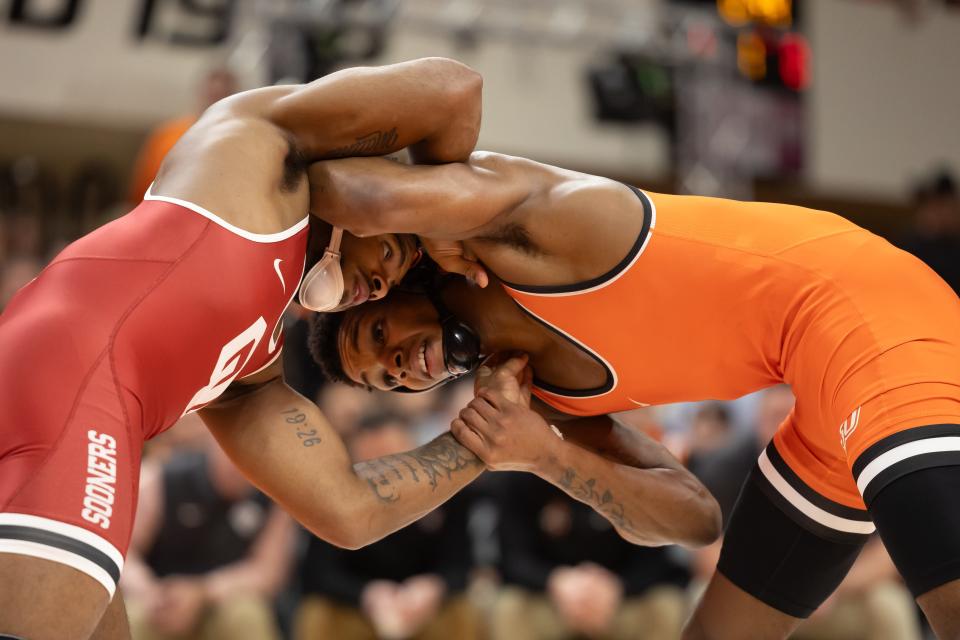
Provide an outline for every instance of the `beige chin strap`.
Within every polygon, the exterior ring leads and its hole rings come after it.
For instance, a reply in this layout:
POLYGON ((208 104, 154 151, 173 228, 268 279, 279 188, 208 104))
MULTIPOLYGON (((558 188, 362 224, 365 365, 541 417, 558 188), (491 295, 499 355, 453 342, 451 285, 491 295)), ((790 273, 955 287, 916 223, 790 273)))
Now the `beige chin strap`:
POLYGON ((343 229, 335 225, 332 229, 331 238, 326 251, 339 255, 340 251, 339 252, 343 233, 343 229))

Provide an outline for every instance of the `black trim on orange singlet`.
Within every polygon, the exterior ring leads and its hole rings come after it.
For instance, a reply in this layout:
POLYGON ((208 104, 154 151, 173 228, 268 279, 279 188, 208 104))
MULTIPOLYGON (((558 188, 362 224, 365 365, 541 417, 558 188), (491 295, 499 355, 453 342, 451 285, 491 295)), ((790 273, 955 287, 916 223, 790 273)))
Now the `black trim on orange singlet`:
POLYGON ((626 269, 643 247, 650 233, 653 219, 653 206, 648 196, 639 189, 631 185, 624 185, 631 189, 641 201, 643 209, 643 220, 641 230, 627 255, 611 269, 605 273, 595 278, 577 283, 562 285, 529 285, 517 284, 502 280, 503 284, 512 289, 522 292, 537 294, 562 293, 573 293, 601 285, 613 278, 626 269))
POLYGON ((818 493, 806 484, 786 462, 776 448, 775 444, 772 440, 765 449, 768 458, 773 466, 787 482, 792 487, 812 504, 829 513, 842 518, 866 522, 871 522, 870 514, 865 510, 850 507, 834 501, 818 493))
POLYGON ((946 444, 929 451, 915 453, 885 465, 881 471, 871 478, 862 491, 864 501, 869 507, 880 491, 892 482, 906 475, 920 470, 937 467, 960 466, 960 451, 954 441, 960 434, 960 424, 939 424, 911 428, 893 434, 871 445, 859 456, 852 466, 853 475, 859 486, 861 475, 867 466, 884 454, 898 447, 921 440, 932 440, 946 444))
POLYGON ((566 389, 546 382, 535 376, 532 381, 536 387, 555 395, 575 398, 590 397, 607 393, 613 388, 615 380, 614 374, 598 356, 582 345, 563 333, 555 327, 528 310, 515 301, 521 311, 587 355, 603 368, 606 374, 606 382, 601 386, 589 389, 566 389))

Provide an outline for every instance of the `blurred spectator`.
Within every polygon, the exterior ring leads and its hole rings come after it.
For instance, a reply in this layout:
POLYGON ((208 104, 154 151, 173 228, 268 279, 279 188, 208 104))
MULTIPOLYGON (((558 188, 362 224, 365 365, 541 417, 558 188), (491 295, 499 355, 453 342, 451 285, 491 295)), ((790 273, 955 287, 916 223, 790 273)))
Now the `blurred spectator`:
POLYGON ((870 539, 848 575, 834 593, 791 637, 795 640, 920 640, 921 632, 915 604, 909 591, 903 586, 896 569, 879 538, 875 536, 870 539))
POLYGON ((760 450, 757 434, 735 432, 730 422, 730 415, 724 404, 716 402, 704 404, 697 413, 693 421, 689 435, 687 467, 709 489, 720 505, 724 522, 726 522, 739 494, 741 486, 755 463, 760 450))
POLYGON ((943 172, 927 183, 921 184, 915 191, 915 203, 916 210, 913 230, 901 241, 901 246, 922 260, 942 277, 954 290, 960 294, 960 197, 955 180, 950 174, 943 172))
MULTIPOLYGON (((284 317, 284 336, 283 365, 285 381, 296 391, 307 398, 316 399, 324 383, 322 372, 314 360, 308 347, 308 340, 311 312, 294 302, 288 309, 284 317)), ((310 265, 310 255, 307 259, 307 269, 310 265)))
POLYGON ((245 638, 263 640, 280 637, 271 602, 287 581, 293 548, 295 528, 289 516, 253 489, 209 436, 206 451, 191 451, 175 455, 163 466, 148 460, 143 465, 138 509, 122 582, 134 640, 245 638))
POLYGON ((0 273, 0 311, 2 311, 19 289, 26 285, 39 274, 43 265, 39 260, 31 257, 11 258, 2 264, 2 273, 0 273))
POLYGON ((351 436, 365 416, 380 409, 379 397, 364 389, 342 384, 326 384, 320 391, 318 397, 318 406, 331 425, 347 443, 351 436))
POLYGON ((793 409, 795 402, 795 398, 789 385, 777 385, 763 391, 758 404, 755 425, 758 446, 763 449, 772 439, 778 429, 793 409))
POLYGON ((7 253, 12 258, 42 258, 45 251, 45 242, 42 213, 35 213, 19 212, 9 216, 7 220, 7 253))
POLYGON ((152 130, 141 148, 133 170, 128 197, 129 203, 134 206, 140 203, 145 193, 154 179, 165 156, 168 152, 206 109, 214 103, 235 93, 238 89, 238 83, 233 73, 225 67, 215 67, 206 73, 198 87, 196 111, 161 123, 152 130))
POLYGON ((582 636, 593 638, 666 640, 678 638, 685 615, 686 602, 683 590, 689 578, 688 570, 681 564, 671 548, 647 548, 635 546, 623 540, 606 520, 587 506, 573 500, 557 489, 533 476, 501 473, 501 570, 505 586, 494 608, 491 636, 493 640, 557 640, 582 636))
MULTIPOLYGON (((721 508, 725 526, 744 482, 755 464, 760 451, 766 446, 793 408, 795 400, 789 385, 778 385, 764 390, 758 394, 753 431, 747 434, 734 433, 723 425, 727 404, 709 403, 704 405, 694 421, 691 442, 687 447, 690 452, 687 464, 690 469, 716 497, 721 508), (703 443, 697 442, 697 433, 707 433, 703 443), (728 433, 726 440, 721 436, 728 433)), ((694 599, 698 598, 716 568, 722 544, 721 539, 712 544, 692 551, 692 565, 694 578, 690 593, 694 599)))
MULTIPOLYGON (((302 568, 303 599, 296 616, 294 637, 298 640, 352 640, 384 638, 394 640, 413 638, 428 640, 469 640, 480 637, 479 615, 464 594, 471 565, 471 547, 467 533, 467 515, 470 497, 462 492, 448 502, 409 526, 372 545, 356 551, 346 551, 312 537, 302 568)), ((364 419, 349 443, 353 460, 364 460, 410 449, 413 445, 406 420, 396 414, 377 414, 364 419)))
POLYGON ((173 456, 193 451, 204 451, 211 446, 210 440, 211 436, 205 425, 196 413, 192 413, 183 417, 176 423, 175 427, 167 430, 146 442, 144 449, 144 466, 151 465, 165 465, 173 456))

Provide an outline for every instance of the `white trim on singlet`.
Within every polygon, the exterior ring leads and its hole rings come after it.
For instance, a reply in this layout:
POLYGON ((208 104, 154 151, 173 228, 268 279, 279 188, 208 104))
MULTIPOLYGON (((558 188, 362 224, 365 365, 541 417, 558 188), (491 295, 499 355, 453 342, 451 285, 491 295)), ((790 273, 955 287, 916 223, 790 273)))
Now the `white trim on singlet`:
POLYGON ((14 512, 2 512, 0 516, 0 525, 9 525, 27 527, 47 531, 68 537, 93 547, 103 553, 117 565, 118 571, 122 572, 124 561, 123 555, 113 544, 104 538, 86 529, 70 524, 39 516, 14 512))
POLYGON ((535 292, 522 289, 516 289, 505 283, 501 283, 504 287, 524 295, 539 297, 569 297, 588 293, 600 290, 611 285, 629 272, 648 246, 654 232, 656 223, 656 205, 646 192, 638 188, 637 191, 643 194, 650 206, 650 225, 640 247, 627 265, 611 277, 601 283, 588 288, 571 291, 553 292, 535 292))
MULTIPOLYGON (((611 393, 618 387, 619 379, 616 369, 602 356, 596 351, 567 332, 536 314, 515 299, 514 302, 535 319, 563 336, 572 343, 591 355, 604 365, 612 378, 612 383, 609 389, 592 395, 571 395, 550 391, 539 386, 534 383, 534 387, 541 392, 557 398, 576 401, 602 397, 611 393)), ((566 390, 576 393, 578 390, 566 390)))
MULTIPOLYGON (((268 362, 259 368, 252 372, 241 377, 237 378, 237 380, 243 380, 259 373, 265 370, 271 365, 275 363, 280 356, 282 352, 282 347, 277 349, 268 362)), ((281 321, 282 324, 282 318, 281 321)))
POLYGON ((830 529, 849 533, 866 535, 872 533, 875 529, 873 522, 853 520, 835 515, 822 509, 808 500, 784 479, 770 461, 765 450, 760 455, 757 463, 760 470, 777 491, 782 496, 799 511, 815 522, 830 529))
POLYGON ((48 518, 26 514, 6 512, 0 514, 0 525, 17 527, 28 534, 25 538, 7 538, 0 536, 0 552, 29 556, 57 562, 71 567, 86 574, 101 584, 107 591, 111 599, 116 589, 116 583, 104 567, 83 554, 83 548, 88 547, 99 552, 115 565, 117 576, 122 573, 124 562, 123 555, 111 542, 88 530, 80 527, 48 518), (55 534, 74 541, 75 549, 71 550, 57 545, 56 541, 45 541, 41 538, 30 540, 30 530, 55 534))
POLYGON ((856 480, 861 496, 865 493, 870 483, 883 471, 900 462, 912 457, 950 451, 960 451, 960 437, 954 436, 942 436, 906 442, 878 456, 863 468, 856 480))
POLYGON ((160 201, 177 205, 190 210, 208 219, 227 230, 250 241, 261 243, 273 243, 287 240, 306 228, 309 223, 309 214, 293 226, 283 231, 270 234, 261 234, 248 231, 230 223, 206 209, 186 200, 166 196, 154 195, 152 191, 152 183, 144 196, 144 200, 160 201))

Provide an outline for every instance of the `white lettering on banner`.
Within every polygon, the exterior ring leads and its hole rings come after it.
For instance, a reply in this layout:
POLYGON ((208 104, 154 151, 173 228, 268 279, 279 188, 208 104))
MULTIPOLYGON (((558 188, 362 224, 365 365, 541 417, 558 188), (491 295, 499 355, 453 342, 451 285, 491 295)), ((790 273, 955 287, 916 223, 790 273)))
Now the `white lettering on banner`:
POLYGON ((0 61, 30 61, 26 64, 4 64, 0 95, 0 108, 4 115, 106 125, 112 127, 143 127, 192 110, 198 81, 206 70, 222 60, 236 34, 245 32, 253 21, 248 12, 239 11, 237 0, 140 0, 130 1, 88 0, 12 0, 9 9, 0 1, 0 61))
POLYGON ((209 384, 197 391, 188 404, 183 415, 198 410, 221 395, 240 373, 249 361, 266 332, 267 324, 262 315, 247 329, 227 343, 222 349, 216 365, 210 377, 209 384))
POLYGON ((116 474, 117 442, 111 435, 99 433, 95 430, 88 430, 87 435, 89 441, 87 447, 87 475, 81 516, 86 520, 105 529, 110 528, 113 507, 116 496, 116 474))

